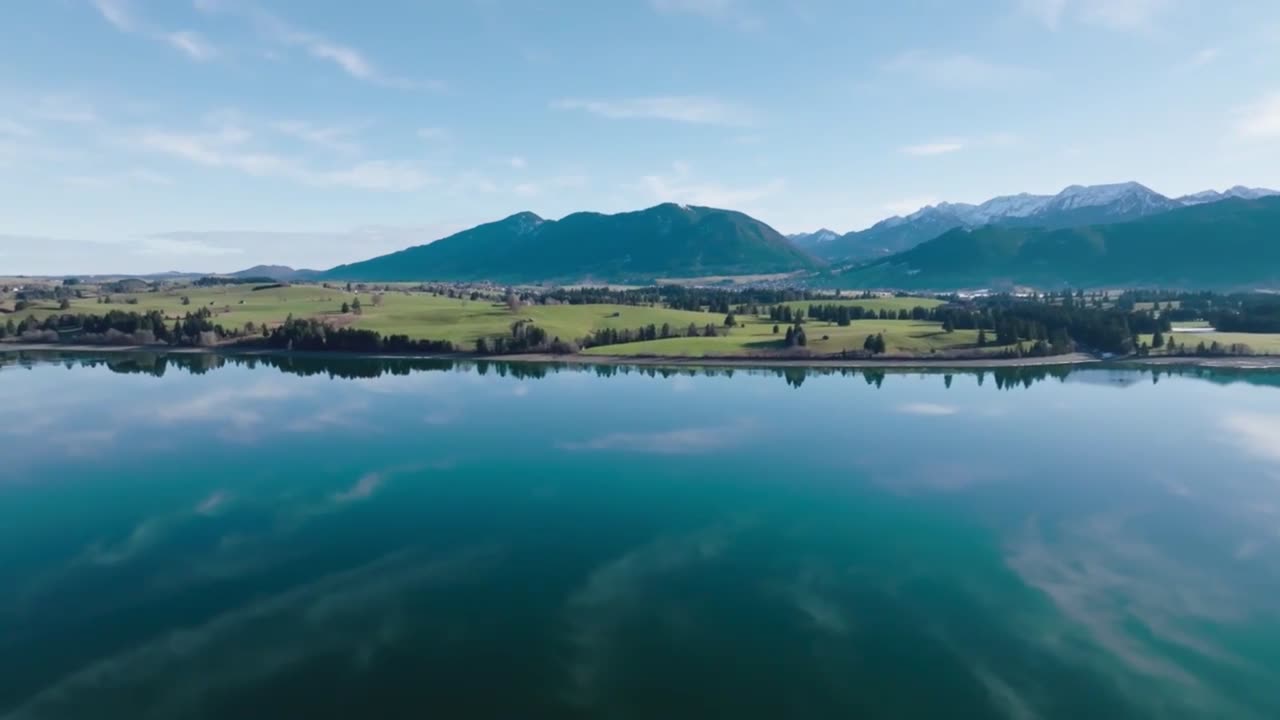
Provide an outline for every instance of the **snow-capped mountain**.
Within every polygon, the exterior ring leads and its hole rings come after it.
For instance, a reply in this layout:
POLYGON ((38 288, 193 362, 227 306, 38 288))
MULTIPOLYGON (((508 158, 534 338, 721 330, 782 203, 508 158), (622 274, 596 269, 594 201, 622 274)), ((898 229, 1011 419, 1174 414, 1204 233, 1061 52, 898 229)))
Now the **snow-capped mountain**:
POLYGON ((1135 182, 1089 186, 1072 185, 1066 188, 1026 217, 1027 222, 1018 224, 1030 224, 1048 227, 1067 227, 1075 225, 1104 223, 1133 219, 1167 211, 1181 207, 1180 203, 1135 182))
POLYGON ((812 247, 837 240, 841 237, 840 234, 826 228, 822 228, 816 231, 808 233, 796 233, 786 236, 796 245, 803 248, 812 248, 812 247))
POLYGON ((1238 185, 1221 192, 1211 189, 1187 195, 1177 198, 1178 203, 1188 206, 1220 201, 1230 198, 1255 199, 1271 196, 1280 195, 1280 191, 1263 188, 1252 188, 1238 185))
MULTIPOLYGON (((955 228, 974 228, 992 224, 1057 228, 1127 221, 1165 212, 1194 203, 1169 198, 1137 182, 1125 182, 1090 186, 1072 185, 1053 195, 1018 194, 993 198, 978 205, 946 202, 928 206, 906 216, 895 216, 881 221, 866 230, 852 232, 809 248, 821 257, 831 260, 860 260, 903 251, 955 228)), ((1205 197, 1198 202, 1211 202, 1229 197, 1262 197, 1275 191, 1237 187, 1211 196, 1204 192, 1191 197, 1205 197)))

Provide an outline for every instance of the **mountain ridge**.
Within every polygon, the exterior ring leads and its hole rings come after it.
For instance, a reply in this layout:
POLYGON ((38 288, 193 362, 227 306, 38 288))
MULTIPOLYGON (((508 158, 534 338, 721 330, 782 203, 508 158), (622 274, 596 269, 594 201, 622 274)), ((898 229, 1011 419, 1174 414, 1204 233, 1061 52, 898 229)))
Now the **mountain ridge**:
POLYGON ((843 234, 838 239, 805 247, 827 261, 867 261, 905 251, 956 227, 975 228, 990 224, 1044 227, 1052 229, 1133 219, 1153 215, 1204 202, 1217 202, 1234 197, 1251 199, 1280 194, 1274 190, 1236 186, 1220 194, 1212 190, 1172 199, 1136 181, 1087 186, 1072 184, 1053 196, 1024 193, 994 197, 980 204, 944 202, 926 206, 906 216, 896 215, 880 221, 868 228, 843 234))
POLYGON ((974 229, 954 228, 907 251, 835 274, 831 283, 841 287, 884 287, 939 290, 1009 288, 1017 286, 1052 287, 1159 286, 1198 288, 1280 287, 1280 196, 1256 199, 1232 198, 1218 202, 1198 204, 1127 221, 1055 229, 995 224, 974 229))
POLYGON ((319 273, 319 279, 382 281, 458 280, 488 280, 502 282, 535 282, 559 280, 613 280, 724 275, 768 274, 812 270, 824 264, 798 248, 769 225, 737 211, 665 203, 645 209, 614 214, 582 211, 551 221, 527 211, 465 230, 435 241, 319 273))

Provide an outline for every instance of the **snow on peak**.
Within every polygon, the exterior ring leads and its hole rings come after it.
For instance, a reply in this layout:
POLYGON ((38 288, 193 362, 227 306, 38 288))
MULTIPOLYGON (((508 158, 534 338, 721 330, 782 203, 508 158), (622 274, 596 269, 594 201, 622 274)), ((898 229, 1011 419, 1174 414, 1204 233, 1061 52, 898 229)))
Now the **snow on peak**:
POLYGON ((1202 191, 1179 197, 1177 201, 1184 205, 1195 205, 1221 201, 1230 198, 1255 199, 1272 196, 1280 195, 1280 191, 1263 188, 1251 188, 1240 185, 1236 185, 1222 192, 1212 189, 1202 191))

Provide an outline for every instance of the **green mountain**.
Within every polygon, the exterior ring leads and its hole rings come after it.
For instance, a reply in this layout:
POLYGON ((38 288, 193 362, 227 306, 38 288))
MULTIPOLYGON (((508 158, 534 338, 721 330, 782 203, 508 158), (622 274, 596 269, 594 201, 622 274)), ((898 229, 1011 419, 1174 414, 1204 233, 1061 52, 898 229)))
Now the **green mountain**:
POLYGON ((489 280, 503 282, 529 282, 555 280, 637 280, 657 278, 781 273, 813 269, 821 264, 769 226, 742 213, 710 208, 664 204, 649 209, 612 215, 582 212, 552 222, 527 211, 467 230, 434 242, 323 272, 320 279, 381 281, 456 280, 489 280))
POLYGON ((1183 208, 1127 222, 1058 229, 992 226, 969 230, 957 228, 905 252, 830 276, 830 283, 840 287, 872 287, 945 290, 971 288, 1006 288, 1016 285, 1043 287, 1159 286, 1193 288, 1280 287, 1280 197, 1251 200, 1235 199, 1183 208))

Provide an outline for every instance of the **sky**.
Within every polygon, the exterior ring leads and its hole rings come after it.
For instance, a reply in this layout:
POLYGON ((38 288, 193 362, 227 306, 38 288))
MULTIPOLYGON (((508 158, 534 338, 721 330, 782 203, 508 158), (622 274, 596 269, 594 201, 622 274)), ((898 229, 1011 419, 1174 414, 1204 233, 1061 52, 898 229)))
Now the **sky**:
POLYGON ((1235 185, 1280 187, 1280 4, 1272 0, 906 0, 448 0, 9 0, 0 14, 0 275, 232 271, 263 262, 321 269, 422 243, 527 209, 551 219, 582 210, 619 213, 669 201, 742 210, 788 233, 827 227, 844 233, 940 200, 974 202, 1016 192, 1054 193, 1069 185, 1137 180, 1168 196, 1235 185))

